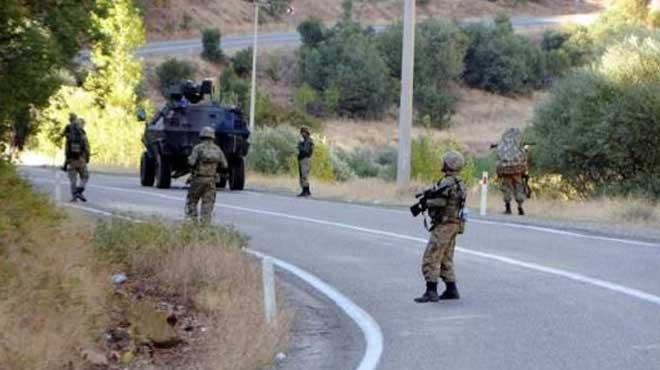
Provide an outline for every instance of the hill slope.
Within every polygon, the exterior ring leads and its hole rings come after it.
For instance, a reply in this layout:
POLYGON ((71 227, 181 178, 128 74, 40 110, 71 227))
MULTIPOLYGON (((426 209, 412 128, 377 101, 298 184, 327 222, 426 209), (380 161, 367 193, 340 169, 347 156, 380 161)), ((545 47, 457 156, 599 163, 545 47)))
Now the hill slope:
MULTIPOLYGON (((198 37, 202 28, 217 27, 225 34, 232 34, 249 32, 252 20, 252 5, 244 0, 171 0, 149 1, 138 1, 144 9, 149 41, 198 37)), ((602 0, 539 0, 535 1, 515 0, 430 0, 426 6, 418 6, 418 17, 439 16, 460 19, 475 17, 492 16, 499 13, 536 16, 592 12, 598 10, 602 0)), ((299 22, 312 15, 319 17, 329 23, 335 23, 342 11, 341 4, 342 0, 291 0, 296 13, 277 22, 270 20, 261 28, 266 31, 294 29, 299 22)), ((366 24, 378 24, 389 23, 401 17, 403 6, 403 0, 354 0, 354 17, 366 24)))

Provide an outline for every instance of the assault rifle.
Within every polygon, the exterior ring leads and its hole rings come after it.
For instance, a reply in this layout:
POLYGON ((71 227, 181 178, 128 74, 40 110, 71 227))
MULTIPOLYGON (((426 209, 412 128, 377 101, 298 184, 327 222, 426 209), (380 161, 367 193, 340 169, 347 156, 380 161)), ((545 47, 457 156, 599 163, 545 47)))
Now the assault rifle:
POLYGON ((433 199, 438 197, 450 186, 448 185, 438 188, 433 187, 417 194, 415 196, 418 200, 415 204, 410 207, 411 214, 415 217, 427 211, 427 202, 429 199, 433 199))

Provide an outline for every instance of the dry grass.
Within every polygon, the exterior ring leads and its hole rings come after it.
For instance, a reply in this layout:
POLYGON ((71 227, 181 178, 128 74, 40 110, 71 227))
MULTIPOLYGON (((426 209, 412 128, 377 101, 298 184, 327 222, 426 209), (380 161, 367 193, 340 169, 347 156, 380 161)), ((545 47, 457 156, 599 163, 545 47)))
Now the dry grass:
POLYGON ((74 215, 67 217, 54 210, 45 197, 32 192, 30 187, 4 165, 0 163, 0 334, 0 370, 40 369, 58 369, 70 364, 75 368, 81 368, 82 362, 80 351, 95 346, 96 340, 108 323, 106 308, 108 288, 104 269, 96 263, 93 254, 84 246, 90 235, 88 224, 74 215))
MULTIPOLYGON (((208 1, 204 0, 167 0, 156 2, 148 2, 146 20, 149 40, 177 39, 195 37, 199 37, 201 28, 218 27, 225 35, 250 32, 252 22, 252 9, 249 3, 239 0, 208 1), (183 28, 185 14, 191 17, 188 29, 183 28)), ((512 0, 489 1, 477 0, 460 1, 450 0, 431 0, 428 6, 418 6, 418 18, 437 16, 458 19, 482 17, 503 13, 511 15, 530 15, 535 16, 593 12, 601 8, 602 1, 594 0, 579 2, 572 0, 552 0, 530 1, 520 4, 512 0)), ((268 22, 260 28, 264 32, 294 30, 298 23, 310 16, 316 16, 329 23, 335 23, 342 13, 341 0, 324 1, 320 0, 293 0, 292 4, 296 11, 294 15, 285 17, 281 22, 268 22)), ((402 16, 402 2, 397 0, 381 0, 377 1, 354 1, 354 18, 366 24, 388 24, 402 16)))
MULTIPOLYGON (((281 311, 276 325, 269 325, 264 317, 260 269, 241 250, 246 244, 246 240, 232 229, 201 228, 190 225, 172 225, 155 221, 142 224, 136 224, 117 220, 99 226, 95 242, 103 256, 126 267, 130 276, 157 288, 158 292, 194 307, 195 312, 201 314, 208 327, 204 341, 194 349, 195 355, 186 360, 187 368, 227 370, 254 369, 270 364, 277 352, 284 350, 288 340, 289 314, 285 310, 281 311)), ((168 336, 156 325, 148 325, 153 335, 168 336)))

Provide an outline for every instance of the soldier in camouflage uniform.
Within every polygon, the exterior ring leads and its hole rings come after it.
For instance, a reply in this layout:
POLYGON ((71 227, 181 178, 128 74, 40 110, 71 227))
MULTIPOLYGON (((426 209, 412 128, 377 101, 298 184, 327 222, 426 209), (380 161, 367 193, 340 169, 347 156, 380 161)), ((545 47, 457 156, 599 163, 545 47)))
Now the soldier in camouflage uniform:
POLYGON ((463 233, 465 225, 464 208, 466 193, 463 183, 457 173, 464 167, 464 158, 459 152, 449 151, 443 155, 443 170, 445 177, 429 192, 434 195, 425 200, 425 205, 432 220, 431 235, 423 257, 422 273, 426 282, 426 293, 414 300, 418 303, 436 302, 442 300, 459 299, 459 294, 455 281, 453 258, 457 235, 463 233), (447 285, 445 290, 439 297, 437 289, 439 277, 447 285))
POLYGON ((201 222, 205 224, 210 224, 215 202, 216 192, 216 184, 218 171, 218 166, 223 169, 227 168, 228 164, 223 152, 214 142, 215 137, 215 133, 213 129, 209 127, 204 127, 200 132, 201 143, 194 147, 191 154, 188 159, 189 164, 192 168, 192 177, 187 197, 185 209, 186 218, 195 222, 198 222, 198 212, 197 207, 201 198, 201 222))
POLYGON ((90 146, 84 129, 85 121, 77 117, 74 113, 70 113, 69 118, 69 123, 65 128, 62 135, 66 139, 65 144, 65 162, 62 170, 67 171, 70 182, 71 201, 74 202, 79 199, 85 202, 87 201, 83 194, 87 183, 89 179, 89 173, 87 167, 90 156, 90 146))
POLYGON ((309 174, 311 170, 311 158, 313 154, 314 144, 309 129, 303 126, 300 130, 302 138, 298 145, 299 178, 300 185, 302 190, 298 197, 307 197, 311 196, 309 180, 309 174))
POLYGON ((528 192, 523 177, 527 170, 527 154, 521 142, 522 133, 516 128, 509 128, 504 132, 500 141, 495 147, 497 148, 497 176, 503 196, 503 200, 505 205, 505 214, 511 214, 511 200, 515 199, 519 216, 524 214, 523 204, 528 195, 528 192))

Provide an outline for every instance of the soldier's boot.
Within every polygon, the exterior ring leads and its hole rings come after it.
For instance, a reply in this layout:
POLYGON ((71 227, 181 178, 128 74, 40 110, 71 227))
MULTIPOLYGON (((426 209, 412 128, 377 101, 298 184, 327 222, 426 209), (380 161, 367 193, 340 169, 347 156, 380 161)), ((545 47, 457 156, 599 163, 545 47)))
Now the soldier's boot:
POLYGON ((510 215, 511 214, 512 214, 511 206, 510 202, 506 202, 505 205, 505 209, 504 214, 510 215))
POLYGON ((79 199, 84 202, 87 202, 87 199, 83 196, 84 188, 82 187, 78 187, 77 190, 75 197, 79 199))
POLYGON ((459 293, 457 289, 456 284, 455 282, 445 282, 446 288, 446 290, 440 295, 439 300, 450 300, 459 299, 460 297, 459 293))
POLYGON ((301 193, 296 196, 298 197, 302 197, 306 196, 305 188, 304 187, 301 191, 301 193))
POLYGON ((524 216, 525 214, 524 210, 521 204, 519 204, 518 207, 518 213, 520 216, 524 216))
POLYGON ((312 195, 310 189, 310 187, 308 186, 304 188, 305 196, 308 197, 312 195))
POLYGON ((415 302, 420 303, 437 302, 439 301, 439 297, 437 291, 437 282, 427 282, 426 285, 426 292, 420 297, 414 299, 415 302))

